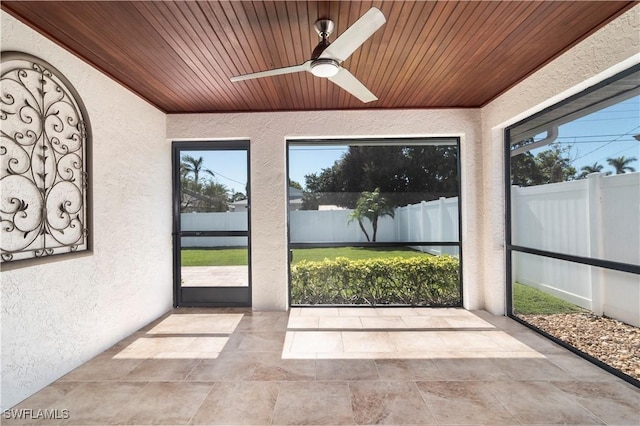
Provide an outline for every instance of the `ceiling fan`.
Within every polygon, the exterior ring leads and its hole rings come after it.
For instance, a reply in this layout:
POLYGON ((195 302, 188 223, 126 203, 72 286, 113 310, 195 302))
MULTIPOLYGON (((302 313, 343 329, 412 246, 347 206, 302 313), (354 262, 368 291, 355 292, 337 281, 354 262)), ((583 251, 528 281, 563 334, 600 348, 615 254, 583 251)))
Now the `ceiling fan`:
POLYGON ((345 31, 332 43, 327 40, 334 28, 334 22, 328 19, 319 19, 314 26, 321 40, 314 50, 310 59, 301 64, 297 65, 237 76, 231 77, 232 82, 306 71, 318 77, 326 78, 360 100, 365 103, 377 100, 376 96, 372 93, 355 77, 345 68, 341 64, 345 60, 387 21, 379 9, 371 8, 350 27, 345 31))

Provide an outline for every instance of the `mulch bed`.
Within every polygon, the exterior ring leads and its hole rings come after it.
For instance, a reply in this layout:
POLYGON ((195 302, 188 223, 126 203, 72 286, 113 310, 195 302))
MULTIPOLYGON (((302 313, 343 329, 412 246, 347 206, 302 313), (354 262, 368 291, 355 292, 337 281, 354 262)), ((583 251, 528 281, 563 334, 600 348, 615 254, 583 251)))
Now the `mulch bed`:
POLYGON ((568 314, 536 315, 518 315, 522 319, 584 352, 621 371, 630 376, 640 380, 640 328, 629 325, 611 318, 598 316, 588 313, 570 313, 568 314))

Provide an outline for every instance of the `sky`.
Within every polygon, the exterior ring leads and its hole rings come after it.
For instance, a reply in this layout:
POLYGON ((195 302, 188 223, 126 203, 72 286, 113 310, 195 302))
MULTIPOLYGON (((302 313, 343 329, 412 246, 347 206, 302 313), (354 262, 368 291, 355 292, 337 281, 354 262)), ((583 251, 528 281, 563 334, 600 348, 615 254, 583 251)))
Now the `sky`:
MULTIPOLYGON (((616 158, 621 156, 637 158, 630 164, 636 171, 640 171, 640 141, 635 139, 633 135, 640 135, 640 96, 637 96, 566 124, 559 127, 558 143, 564 147, 570 146, 569 158, 579 174, 582 167, 596 163, 604 166, 603 172, 609 171, 614 173, 615 169, 608 165, 607 158, 616 158)), ((548 149, 548 146, 532 151, 534 155, 541 150, 548 149)))
MULTIPOLYGON (((191 150, 189 151, 182 151, 182 155, 190 155, 195 158, 203 157, 203 169, 207 169, 214 173, 213 181, 224 185, 232 191, 246 193, 247 173, 247 153, 243 150, 205 151, 191 150)), ((207 174, 200 172, 201 179, 208 178, 207 174)))
MULTIPOLYGON (((569 157, 579 174, 582 167, 596 163, 604 166, 603 171, 613 171, 612 167, 608 165, 606 159, 623 156, 637 158, 630 166, 640 172, 640 142, 632 136, 640 134, 640 95, 579 119, 560 127, 557 141, 563 146, 570 146, 569 157)), ((215 174, 214 180, 234 191, 244 193, 247 180, 246 153, 242 151, 192 151, 188 153, 196 158, 203 156, 205 167, 215 174)), ((331 167, 347 150, 347 146, 327 146, 321 147, 291 146, 289 152, 289 175, 291 179, 300 183, 304 187, 306 174, 317 173, 324 168, 331 167)), ((533 155, 549 147, 543 147, 532 151, 533 155)))

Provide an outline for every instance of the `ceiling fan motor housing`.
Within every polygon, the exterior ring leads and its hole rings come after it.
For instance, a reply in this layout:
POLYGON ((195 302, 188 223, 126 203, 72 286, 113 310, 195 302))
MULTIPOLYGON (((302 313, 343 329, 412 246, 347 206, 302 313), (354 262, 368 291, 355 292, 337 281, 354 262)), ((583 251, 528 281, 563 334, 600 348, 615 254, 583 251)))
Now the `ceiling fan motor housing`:
POLYGON ((318 77, 332 77, 336 75, 339 71, 340 65, 336 60, 329 58, 317 58, 312 61, 310 65, 312 74, 318 77))

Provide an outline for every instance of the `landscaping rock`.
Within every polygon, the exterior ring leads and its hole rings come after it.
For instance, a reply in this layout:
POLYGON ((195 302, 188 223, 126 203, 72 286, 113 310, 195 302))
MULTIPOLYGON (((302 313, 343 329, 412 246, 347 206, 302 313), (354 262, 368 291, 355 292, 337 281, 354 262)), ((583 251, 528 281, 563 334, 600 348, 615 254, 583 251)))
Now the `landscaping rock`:
POLYGON ((568 313, 564 314, 538 315, 518 315, 522 319, 584 352, 632 377, 640 380, 640 328, 635 327, 607 317, 597 316, 590 313, 568 313))

